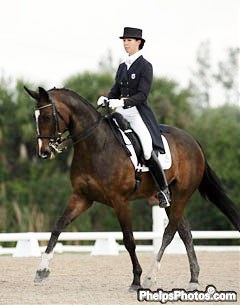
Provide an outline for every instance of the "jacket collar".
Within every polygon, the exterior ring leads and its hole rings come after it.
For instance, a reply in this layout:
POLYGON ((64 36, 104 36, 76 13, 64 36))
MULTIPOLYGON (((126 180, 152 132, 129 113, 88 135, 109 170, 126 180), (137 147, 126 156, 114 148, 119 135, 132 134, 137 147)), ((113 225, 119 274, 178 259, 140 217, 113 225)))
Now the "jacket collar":
POLYGON ((139 51, 130 56, 128 56, 125 60, 125 64, 127 65, 127 69, 129 69, 132 64, 142 55, 142 51, 140 49, 139 51))
POLYGON ((132 70, 143 58, 143 57, 141 54, 133 63, 128 70, 128 72, 132 70))

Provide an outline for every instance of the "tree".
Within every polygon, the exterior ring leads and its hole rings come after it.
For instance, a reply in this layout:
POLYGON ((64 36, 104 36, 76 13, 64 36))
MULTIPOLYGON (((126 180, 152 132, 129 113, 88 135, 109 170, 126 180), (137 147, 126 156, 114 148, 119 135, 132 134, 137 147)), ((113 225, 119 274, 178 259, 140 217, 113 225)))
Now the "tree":
MULTIPOLYGON (((192 113, 192 107, 189 102, 190 92, 188 89, 180 89, 176 82, 163 78, 154 78, 149 98, 149 101, 158 118, 160 123, 174 125, 183 128, 187 128, 190 126, 192 113)), ((85 72, 85 73, 76 75, 71 77, 65 81, 64 86, 77 92, 82 96, 95 105, 97 100, 102 95, 106 97, 114 81, 113 75, 106 73, 99 74, 95 73, 85 72)))
MULTIPOLYGON (((239 193, 240 183, 240 174, 239 170, 240 158, 240 141, 239 137, 240 127, 240 109, 236 106, 226 105, 215 109, 213 108, 205 108, 200 115, 195 117, 193 124, 192 133, 196 139, 200 142, 210 165, 218 176, 229 196, 237 205, 240 209, 239 193)), ((190 219, 194 229, 208 229, 215 230, 230 229, 232 228, 229 222, 223 214, 212 204, 203 200, 200 196, 194 196, 187 208, 187 213, 190 219)))
MULTIPOLYGON (((33 88, 38 86, 18 80, 15 87, 10 83, 2 80, 0 84, 0 230, 8 232, 25 231, 35 231, 50 230, 65 206, 71 192, 71 187, 69 177, 69 161, 71 157, 71 150, 66 151, 53 160, 37 160, 35 153, 35 122, 32 116, 35 105, 24 91, 23 85, 33 88)), ((239 204, 238 194, 240 179, 238 170, 240 159, 239 127, 240 117, 239 107, 230 105, 214 109, 205 107, 198 112, 194 112, 189 99, 190 94, 189 90, 180 88, 175 81, 162 78, 154 78, 149 100, 158 118, 159 122, 172 125, 189 130, 202 144, 209 161, 228 191, 231 198, 239 204)), ((113 83, 113 75, 106 73, 101 74, 87 72, 70 77, 66 82, 65 86, 77 92, 96 105, 97 98, 101 95, 106 95, 113 83)), ((194 229, 227 229, 231 227, 225 217, 214 207, 197 196, 193 198, 192 202, 187 209, 188 214, 194 229)), ((79 231, 110 230, 120 230, 113 210, 96 203, 94 207, 88 211, 72 224, 69 230, 79 231)), ((151 209, 145 200, 132 203, 133 211, 133 223, 136 230, 151 230, 151 209)))
POLYGON ((193 94, 193 98, 192 99, 195 105, 195 107, 199 108, 206 107, 210 106, 210 90, 212 86, 212 76, 211 67, 210 46, 210 42, 211 41, 207 40, 201 43, 199 47, 197 52, 196 65, 197 66, 195 71, 192 71, 192 78, 190 81, 189 87, 193 94))
POLYGON ((230 104, 232 103, 237 104, 240 100, 239 85, 239 60, 240 48, 229 48, 227 51, 227 59, 218 63, 218 70, 217 72, 213 74, 213 76, 217 84, 221 85, 223 89, 225 96, 225 102, 230 104))
POLYGON ((96 73, 84 72, 86 73, 75 75, 71 77, 65 81, 64 86, 73 90, 77 92, 91 103, 96 104, 98 97, 102 95, 106 96, 109 91, 109 88, 112 86, 113 82, 113 77, 111 74, 107 73, 100 74, 96 73))
POLYGON ((193 114, 192 107, 190 103, 189 104, 190 91, 186 89, 180 89, 177 83, 174 81, 163 78, 154 78, 151 90, 149 97, 149 101, 160 123, 165 124, 177 126, 177 127, 187 129, 191 126, 191 118, 193 114))
POLYGON ((229 48, 227 51, 226 59, 220 61, 216 64, 217 68, 215 70, 211 61, 210 41, 205 41, 200 44, 197 54, 196 65, 196 69, 192 73, 192 77, 189 83, 189 88, 192 93, 192 97, 191 101, 194 105, 195 109, 199 110, 199 109, 210 106, 210 104, 222 104, 227 103, 232 104, 238 104, 240 95, 238 87, 239 81, 239 58, 240 48, 229 48))
POLYGON ((116 67, 114 66, 112 52, 109 50, 108 49, 107 55, 102 57, 100 60, 98 64, 99 68, 99 74, 107 74, 114 75, 115 71, 116 71, 116 67))

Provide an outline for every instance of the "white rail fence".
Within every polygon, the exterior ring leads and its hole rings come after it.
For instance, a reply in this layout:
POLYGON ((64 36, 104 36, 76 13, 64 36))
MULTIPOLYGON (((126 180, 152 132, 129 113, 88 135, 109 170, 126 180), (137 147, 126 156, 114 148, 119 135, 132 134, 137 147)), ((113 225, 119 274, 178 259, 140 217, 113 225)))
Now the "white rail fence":
MULTIPOLYGON (((117 241, 122 240, 122 232, 63 232, 60 236, 54 251, 59 253, 68 252, 89 252, 93 255, 118 255, 120 251, 126 251, 124 246, 119 244, 117 241), (60 241, 93 241, 94 245, 63 245, 60 241)), ((19 257, 40 256, 46 247, 39 247, 39 241, 48 241, 50 237, 50 233, 38 233, 28 232, 26 233, 0 233, 0 255, 11 254, 15 257, 19 257), (1 247, 2 242, 16 242, 16 247, 1 247)), ((163 231, 168 221, 165 212, 157 206, 153 206, 153 231, 149 232, 134 232, 134 237, 136 241, 140 241, 147 240, 151 241, 151 245, 137 245, 136 251, 158 252, 162 239, 163 231)), ((237 231, 192 231, 193 239, 236 239, 236 246, 195 246, 196 251, 240 251, 239 241, 240 237, 240 233, 237 231)), ((166 253, 185 253, 185 248, 178 234, 176 234, 175 238, 166 250, 166 253)))

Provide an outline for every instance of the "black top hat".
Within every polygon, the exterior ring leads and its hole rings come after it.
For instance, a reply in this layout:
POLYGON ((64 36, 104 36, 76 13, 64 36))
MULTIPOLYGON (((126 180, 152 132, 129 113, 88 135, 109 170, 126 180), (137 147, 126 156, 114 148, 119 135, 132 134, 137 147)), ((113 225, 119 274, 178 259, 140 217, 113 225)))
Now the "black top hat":
POLYGON ((120 39, 129 38, 139 39, 143 41, 144 43, 145 41, 142 37, 142 30, 137 28, 125 27, 124 30, 123 36, 119 37, 120 39))

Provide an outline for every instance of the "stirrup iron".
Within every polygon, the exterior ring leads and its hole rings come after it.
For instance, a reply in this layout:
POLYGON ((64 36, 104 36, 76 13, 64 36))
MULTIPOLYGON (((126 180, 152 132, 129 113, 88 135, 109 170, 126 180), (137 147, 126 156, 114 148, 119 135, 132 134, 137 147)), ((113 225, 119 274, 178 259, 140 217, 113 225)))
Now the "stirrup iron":
POLYGON ((166 208, 170 206, 171 199, 170 197, 170 193, 168 187, 163 190, 159 190, 161 191, 157 194, 157 198, 159 201, 159 207, 162 208, 166 208))

